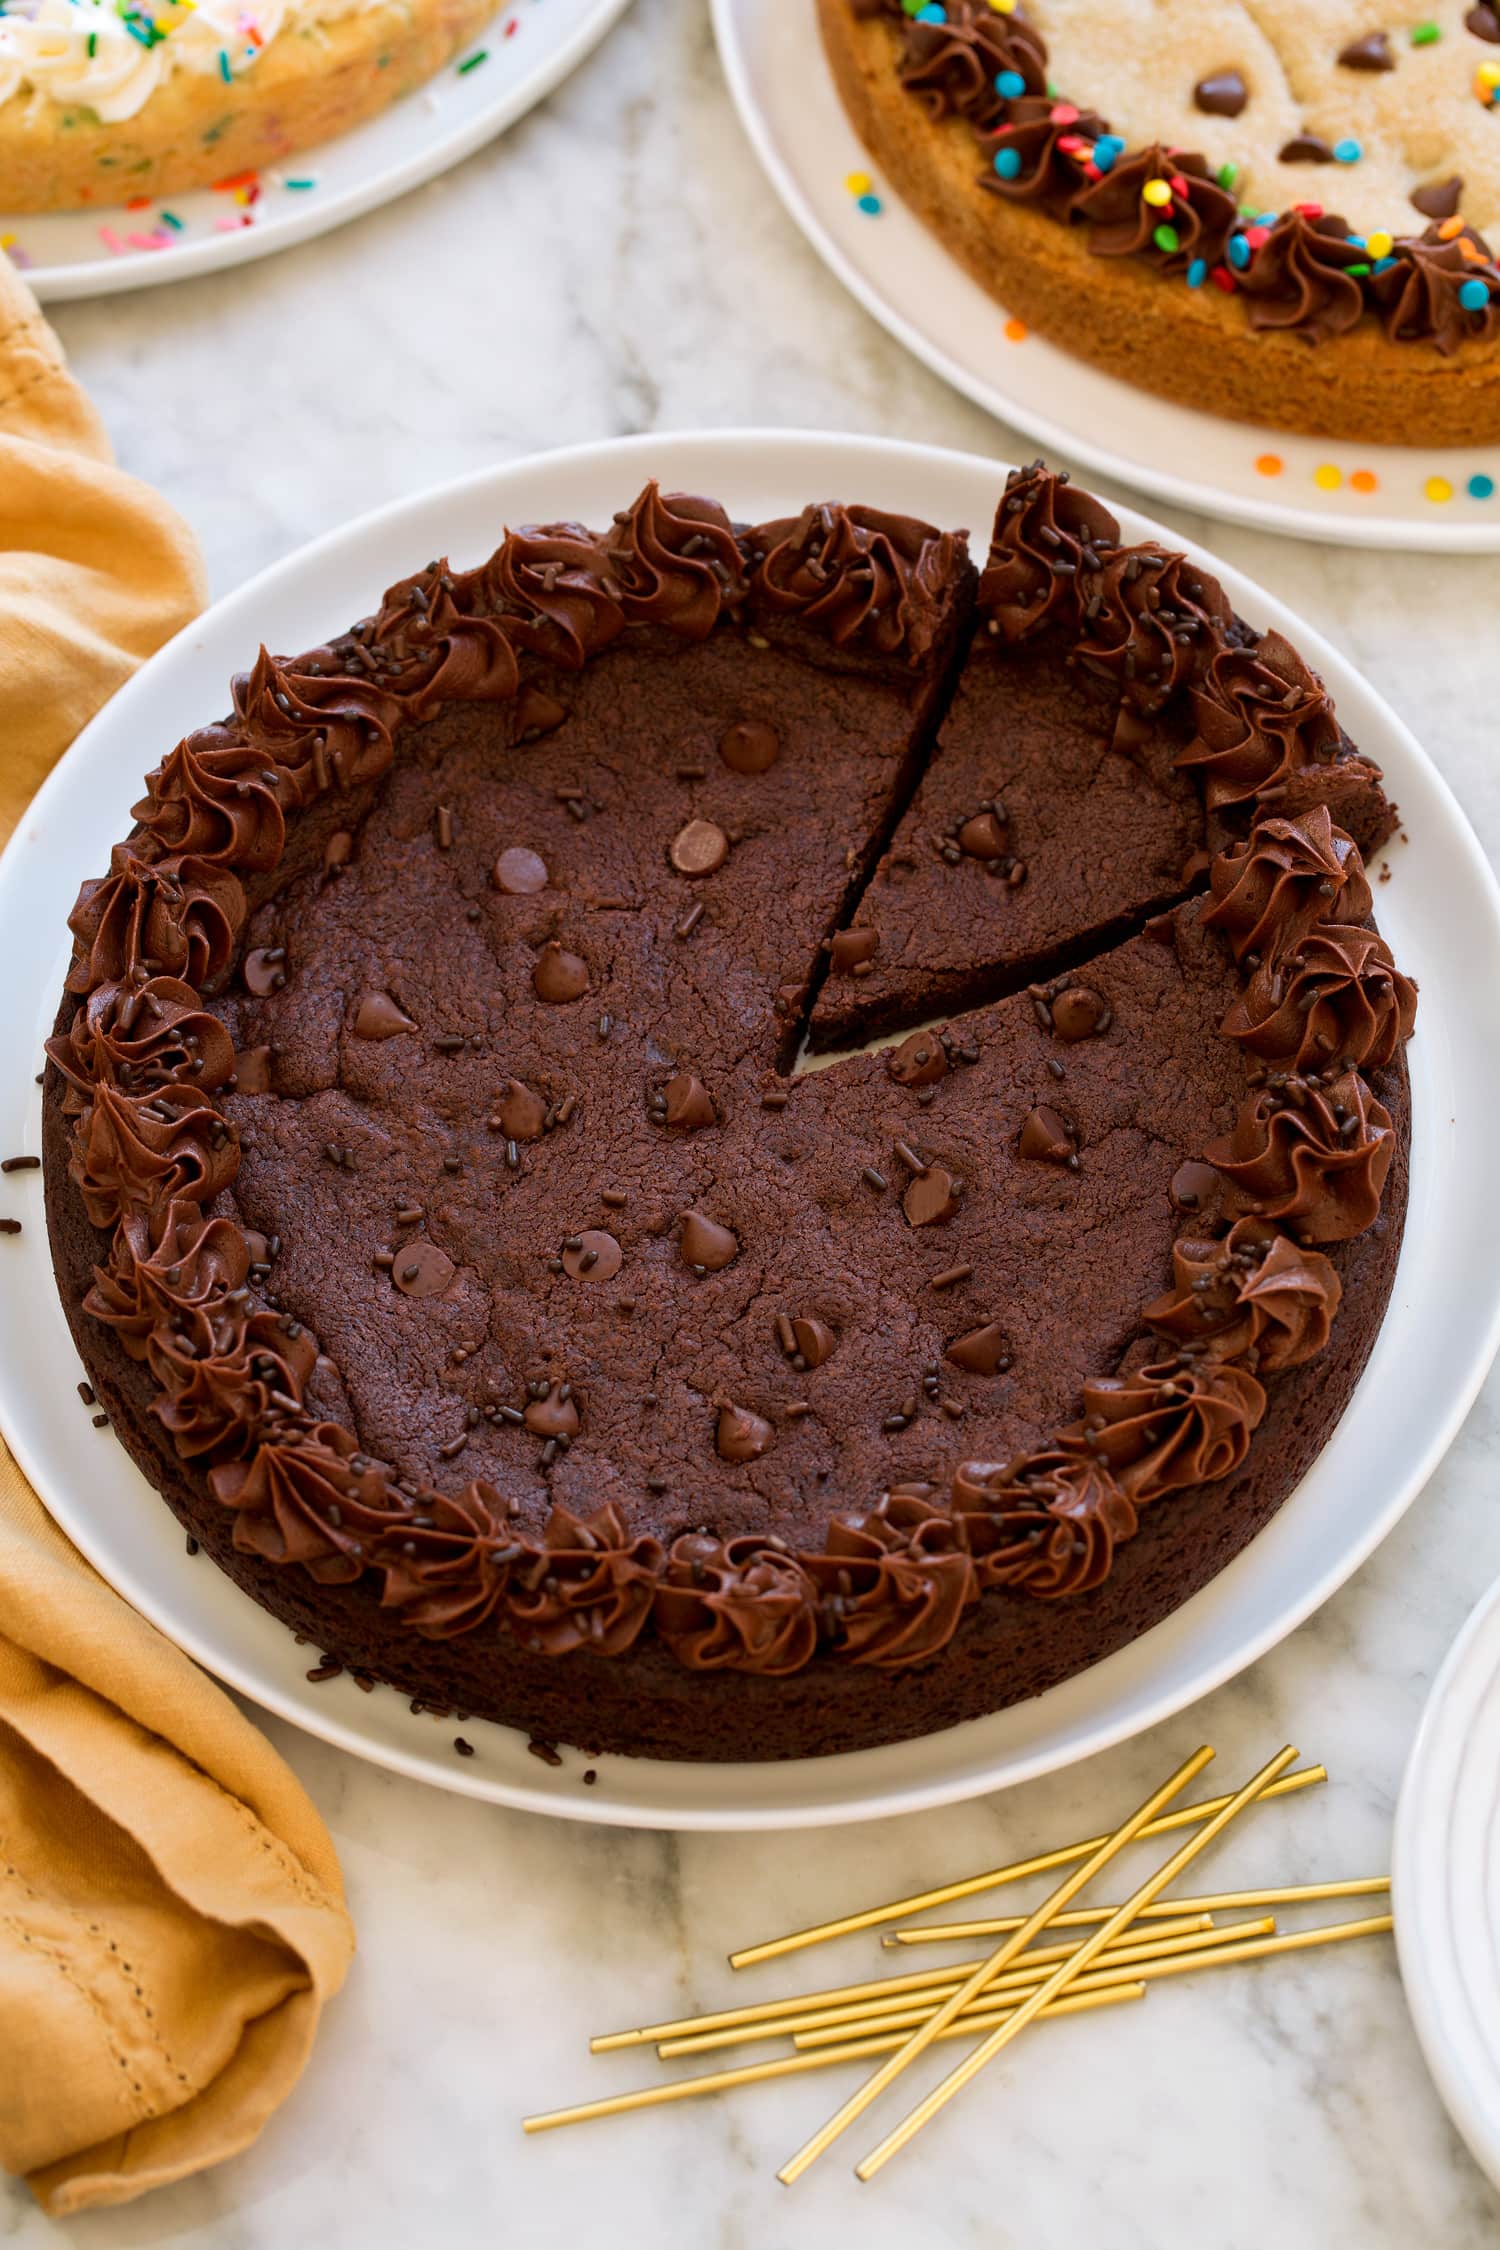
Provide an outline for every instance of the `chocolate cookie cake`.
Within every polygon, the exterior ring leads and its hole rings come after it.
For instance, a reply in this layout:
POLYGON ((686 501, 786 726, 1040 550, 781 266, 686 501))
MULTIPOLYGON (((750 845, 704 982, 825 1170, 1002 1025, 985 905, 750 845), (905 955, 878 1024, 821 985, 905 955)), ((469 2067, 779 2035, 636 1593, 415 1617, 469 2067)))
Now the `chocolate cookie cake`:
POLYGON ((1009 481, 978 578, 963 534, 835 502, 756 527, 653 485, 601 535, 570 523, 516 531, 475 571, 429 565, 342 639, 236 679, 232 712, 164 757, 104 878, 85 885, 45 1086, 48 1211, 59 1288, 92 1384, 122 1440, 191 1533, 243 1588, 322 1650, 419 1698, 593 1749, 724 1760, 834 1752, 917 1735, 1039 1692, 1146 1630, 1221 1569, 1287 1496, 1338 1420, 1381 1321, 1404 1213, 1412 988, 1374 928, 1363 857, 1394 825, 1383 791, 1295 650, 1236 619, 1219 586, 1179 555, 1125 546, 1107 509, 1039 466, 1009 481), (865 1049, 805 1068, 807 1041, 865 1049))
POLYGON ((824 45, 846 110, 887 180, 980 283, 1037 332, 1126 380, 1211 412, 1314 434, 1399 444, 1492 443, 1500 426, 1500 272, 1489 244, 1500 218, 1500 9, 1490 0, 1390 0, 1378 11, 1330 0, 850 0, 816 0, 824 45))

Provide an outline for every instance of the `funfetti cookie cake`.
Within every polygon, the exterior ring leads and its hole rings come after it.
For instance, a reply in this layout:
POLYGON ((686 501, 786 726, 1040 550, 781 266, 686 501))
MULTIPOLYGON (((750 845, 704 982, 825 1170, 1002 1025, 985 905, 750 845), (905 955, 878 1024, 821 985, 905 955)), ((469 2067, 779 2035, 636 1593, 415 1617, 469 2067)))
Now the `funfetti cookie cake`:
POLYGON ((497 0, 0 0, 0 208, 17 213, 104 206, 206 185, 270 165, 369 119, 432 76, 496 13, 497 0))
POLYGON ((1179 553, 1126 544, 1106 507, 1039 467, 1011 479, 979 574, 962 533, 836 501, 757 526, 651 485, 601 533, 570 524, 516 530, 476 569, 420 568, 345 636, 238 677, 229 713, 165 750, 106 873, 84 885, 44 1091, 48 1213, 59 1287, 91 1384, 124 1444, 213 1561, 320 1652, 422 1700, 589 1748, 722 1761, 848 1750, 922 1734, 1039 1692, 1149 1629, 1224 1567, 1287 1497, 1341 1415, 1385 1312, 1404 1216, 1412 990, 1374 926, 1363 856, 1391 833, 1393 809, 1295 648, 1240 621, 1212 577, 1179 553), (867 1049, 799 1068, 806 1036, 867 1049))
POLYGON ((1500 224, 1500 14, 1492 0, 1389 0, 882 0, 818 0, 824 43, 851 118, 892 186, 1004 306, 1054 342, 1137 384, 1211 412, 1314 434, 1438 446, 1500 439, 1500 275, 1488 242, 1500 224))

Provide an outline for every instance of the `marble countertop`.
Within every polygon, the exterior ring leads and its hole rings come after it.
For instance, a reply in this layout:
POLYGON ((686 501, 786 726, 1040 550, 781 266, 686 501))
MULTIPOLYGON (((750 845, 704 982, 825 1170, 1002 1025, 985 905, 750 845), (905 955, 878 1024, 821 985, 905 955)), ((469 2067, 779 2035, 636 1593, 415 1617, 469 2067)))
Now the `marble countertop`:
MULTIPOLYGON (((270 1723, 330 1823, 345 1864, 363 1949, 298 2092, 251 2152, 213 2174, 62 2229, 84 2250, 164 2243, 191 2250, 610 2243, 701 2250, 812 2250, 858 2228, 863 2250, 1094 2243, 1106 2250, 1408 2250, 1416 2242, 1469 2250, 1496 2240, 1500 2207, 1446 2121, 1415 2044, 1388 1940, 1167 1987, 1107 2025, 1055 2025, 1022 2047, 868 2190, 854 2186, 842 2151, 788 2193, 773 2171, 834 2104, 832 2076, 525 2142, 519 2114, 649 2078, 649 2065, 588 2061, 589 2032, 716 2002, 730 1946, 1079 1833, 1138 1798, 1200 1738, 1217 1743, 1225 1773, 1243 1774, 1291 1735, 1336 1778, 1225 1847, 1215 1878, 1283 1880, 1385 1869, 1396 1789, 1429 1684, 1465 1615, 1500 1569, 1498 1382, 1492 1381, 1432 1485, 1370 1563, 1316 1618, 1234 1684, 1148 1738, 1052 1779, 940 1814, 807 1835, 673 1837, 549 1822, 426 1791, 270 1723)), ((334 235, 237 273, 56 311, 56 324, 128 467, 158 485, 199 529, 217 592, 370 505, 493 461, 572 440, 658 428, 763 423, 902 434, 1016 458, 1026 444, 930 378, 835 287, 779 209, 732 116, 699 0, 642 0, 576 77, 510 135, 431 187, 334 235)), ((1476 622, 1500 612, 1500 557, 1451 560, 1299 545, 1146 504, 1280 592, 1348 653, 1423 737, 1492 853, 1500 849, 1491 635, 1476 622)), ((56 2238, 21 2190, 0 2188, 0 2241, 33 2250, 56 2238)), ((803 1983, 879 1972, 868 1940, 805 1956, 803 1983)))

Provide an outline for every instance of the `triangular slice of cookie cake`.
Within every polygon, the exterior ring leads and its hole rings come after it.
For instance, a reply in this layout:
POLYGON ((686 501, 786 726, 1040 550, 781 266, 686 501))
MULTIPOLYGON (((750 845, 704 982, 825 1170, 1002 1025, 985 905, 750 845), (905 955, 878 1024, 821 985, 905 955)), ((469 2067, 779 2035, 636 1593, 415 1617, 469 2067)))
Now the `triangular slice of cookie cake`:
POLYGON ((1260 636, 1233 615, 1216 581, 1181 554, 1150 544, 1121 545, 1119 523, 1102 503, 1039 465, 1009 479, 980 583, 976 635, 930 764, 846 930, 833 938, 810 1030, 816 1048, 853 1044, 873 1031, 986 999, 1082 960, 1203 884, 1211 848, 1245 828, 1252 805, 1328 803, 1367 853, 1388 834, 1392 818, 1375 772, 1344 737, 1319 681, 1281 635, 1260 636))

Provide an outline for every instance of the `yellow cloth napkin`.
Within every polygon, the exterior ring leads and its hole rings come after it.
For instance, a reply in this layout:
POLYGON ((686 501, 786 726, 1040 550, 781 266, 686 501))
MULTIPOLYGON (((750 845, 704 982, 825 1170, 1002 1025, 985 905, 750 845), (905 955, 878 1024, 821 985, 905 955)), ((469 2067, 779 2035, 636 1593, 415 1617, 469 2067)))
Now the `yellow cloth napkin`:
POLYGON ((202 565, 192 533, 156 495, 113 465, 106 436, 88 399, 66 372, 60 347, 23 282, 0 252, 0 727, 0 841, 63 748, 142 660, 202 609, 206 594, 202 565))
MULTIPOLYGON (((0 2165, 22 2175, 54 2216, 123 2200, 245 2148, 298 2079, 324 2003, 341 1985, 354 1947, 336 1856, 324 1826, 296 1779, 226 1695, 103 1584, 52 1523, 0 1441, 0 2165)), ((0 256, 0 842, 7 837, 38 782, 81 725, 138 663, 201 607, 204 581, 193 537, 157 496, 113 467, 101 428, 28 291, 0 256)))

